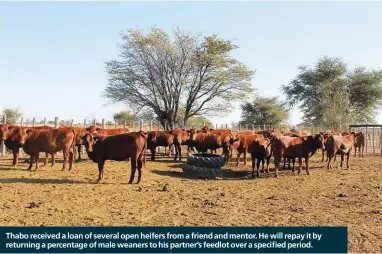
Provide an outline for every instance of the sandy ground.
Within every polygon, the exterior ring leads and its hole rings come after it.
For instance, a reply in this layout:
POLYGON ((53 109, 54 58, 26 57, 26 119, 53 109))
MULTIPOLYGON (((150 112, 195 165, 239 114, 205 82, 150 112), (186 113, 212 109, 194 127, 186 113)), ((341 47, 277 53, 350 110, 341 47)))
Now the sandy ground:
POLYGON ((105 168, 105 178, 101 184, 94 184, 98 174, 97 165, 87 160, 76 163, 72 172, 61 171, 62 158, 58 158, 58 163, 53 167, 48 166, 36 172, 25 171, 28 165, 22 161, 17 167, 11 167, 11 156, 0 158, 0 225, 55 225, 82 226, 105 225, 223 225, 234 226, 239 225, 302 226, 349 226, 349 252, 382 252, 382 156, 370 156, 363 158, 351 158, 351 170, 336 168, 330 171, 326 170, 323 163, 319 162, 320 155, 316 155, 311 162, 311 175, 293 173, 289 170, 280 170, 280 179, 275 179, 272 175, 262 174, 260 179, 251 179, 250 174, 251 162, 246 166, 235 167, 234 161, 224 167, 224 179, 212 180, 184 178, 180 167, 181 163, 174 163, 167 156, 159 156, 155 163, 148 160, 141 184, 127 185, 131 169, 128 162, 107 162, 105 168), (340 197, 341 192, 349 197, 340 197), (166 184, 168 191, 162 191, 166 184))

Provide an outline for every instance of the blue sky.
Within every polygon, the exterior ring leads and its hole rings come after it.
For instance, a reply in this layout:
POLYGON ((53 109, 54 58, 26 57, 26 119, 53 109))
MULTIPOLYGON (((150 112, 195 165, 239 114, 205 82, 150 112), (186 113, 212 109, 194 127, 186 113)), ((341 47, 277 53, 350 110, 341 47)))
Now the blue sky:
MULTIPOLYGON (((210 2, 61 2, 41 2, 37 3, 25 2, 0 2, 0 110, 5 107, 19 107, 26 118, 53 119, 56 115, 63 119, 74 119, 77 123, 92 115, 99 119, 112 119, 112 114, 126 107, 122 105, 105 105, 107 101, 100 96, 107 82, 104 62, 116 58, 118 54, 117 44, 121 42, 119 32, 124 29, 139 28, 146 30, 155 25, 170 33, 176 26, 189 31, 201 32, 206 35, 215 33, 227 39, 233 39, 239 47, 233 55, 257 72, 252 84, 262 96, 280 96, 280 86, 289 82, 297 73, 298 65, 313 65, 319 57, 325 56, 342 57, 349 67, 362 66, 370 68, 382 68, 382 2, 210 2)), ((240 112, 237 108, 228 117, 212 119, 214 124, 229 123, 240 119, 240 112)), ((290 120, 294 125, 300 121, 300 113, 293 109, 290 120)), ((378 122, 382 124, 382 117, 379 113, 378 122)))

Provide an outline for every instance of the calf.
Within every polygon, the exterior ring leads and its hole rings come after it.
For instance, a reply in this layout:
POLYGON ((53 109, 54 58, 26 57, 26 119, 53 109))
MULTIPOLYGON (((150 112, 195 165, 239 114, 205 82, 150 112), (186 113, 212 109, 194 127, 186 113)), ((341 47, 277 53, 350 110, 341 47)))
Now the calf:
POLYGON ((361 132, 357 132, 359 133, 355 133, 355 141, 354 145, 355 149, 355 158, 357 153, 357 147, 359 150, 359 155, 360 157, 364 157, 365 138, 364 134, 361 132))
POLYGON ((156 149, 158 146, 162 146, 169 147, 169 156, 171 156, 171 150, 173 146, 174 142, 174 136, 166 131, 150 131, 149 133, 148 131, 147 142, 147 147, 151 152, 151 160, 155 161, 156 149))
POLYGON ((260 137, 260 138, 255 139, 248 148, 248 152, 251 154, 252 164, 252 176, 254 179, 254 177, 255 162, 257 158, 257 165, 256 163, 257 169, 257 177, 260 177, 259 172, 260 162, 262 162, 262 170, 264 173, 264 161, 266 158, 266 165, 267 173, 269 173, 269 163, 271 156, 272 152, 271 147, 271 143, 269 139, 260 137))
POLYGON ((317 149, 323 149, 324 143, 324 139, 322 134, 318 134, 311 136, 295 137, 281 136, 277 136, 273 139, 272 144, 272 148, 274 155, 274 160, 276 172, 275 171, 275 176, 278 177, 278 170, 279 164, 284 156, 288 158, 299 158, 299 168, 298 173, 301 174, 302 164, 302 158, 305 158, 306 167, 306 171, 308 175, 310 175, 309 166, 309 160, 311 156, 315 153, 317 149))
POLYGON ((355 134, 353 131, 350 135, 341 136, 337 135, 333 135, 329 137, 326 143, 326 147, 328 159, 328 164, 327 168, 330 169, 332 168, 331 161, 332 159, 337 153, 341 155, 341 160, 340 167, 342 168, 345 154, 347 157, 347 168, 349 168, 349 160, 350 154, 353 148, 354 148, 355 134))
MULTIPOLYGON (((190 133, 184 130, 183 130, 173 129, 175 130, 170 130, 166 132, 173 136, 173 144, 175 147, 175 154, 174 161, 176 161, 178 156, 179 156, 179 161, 181 161, 181 146, 183 145, 187 145, 189 142, 190 137, 190 133)), ((206 126, 205 126, 205 127, 209 128, 206 126)))
POLYGON ((232 151, 235 150, 237 151, 237 161, 236 166, 240 165, 239 164, 241 154, 244 153, 244 165, 246 165, 246 158, 249 147, 251 147, 252 143, 257 139, 264 138, 264 136, 260 134, 256 134, 254 135, 237 135, 235 139, 231 138, 230 141, 230 148, 232 151))
POLYGON ((106 160, 123 161, 131 157, 131 173, 129 183, 130 185, 134 179, 136 169, 138 168, 138 179, 137 183, 139 183, 141 179, 143 162, 144 155, 146 152, 146 144, 147 136, 141 131, 139 132, 134 132, 126 133, 110 136, 95 135, 91 133, 86 134, 82 139, 89 157, 92 161, 98 164, 99 174, 97 182, 98 183, 103 179, 104 171, 104 165, 106 160))
POLYGON ((33 129, 28 129, 24 138, 24 143, 23 148, 24 152, 30 155, 30 164, 27 170, 31 170, 34 160, 36 161, 36 171, 39 167, 39 153, 44 152, 52 155, 52 166, 54 163, 55 153, 63 150, 64 157, 64 161, 63 165, 62 170, 64 170, 66 166, 69 158, 69 170, 71 170, 73 161, 74 159, 75 131, 73 128, 60 128, 58 129, 45 130, 33 129))

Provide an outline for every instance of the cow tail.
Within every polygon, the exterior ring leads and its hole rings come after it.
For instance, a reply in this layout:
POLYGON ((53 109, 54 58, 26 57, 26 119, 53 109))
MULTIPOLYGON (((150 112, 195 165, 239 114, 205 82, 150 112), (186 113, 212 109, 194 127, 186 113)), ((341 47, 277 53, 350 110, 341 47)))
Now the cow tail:
POLYGON ((76 131, 73 129, 72 128, 73 138, 71 146, 73 152, 73 159, 75 160, 74 158, 76 158, 76 151, 75 147, 76 135, 76 131))
POLYGON ((146 163, 146 158, 147 142, 147 134, 142 131, 137 132, 145 139, 143 151, 142 150, 143 156, 143 167, 145 167, 146 163))

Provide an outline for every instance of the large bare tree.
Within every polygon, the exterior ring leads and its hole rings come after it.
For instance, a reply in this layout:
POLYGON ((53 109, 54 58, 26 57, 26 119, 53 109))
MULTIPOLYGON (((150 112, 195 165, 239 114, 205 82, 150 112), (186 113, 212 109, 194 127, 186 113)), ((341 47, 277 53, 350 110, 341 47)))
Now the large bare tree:
POLYGON ((106 63, 106 68, 109 79, 104 95, 112 102, 124 102, 135 111, 139 111, 145 108, 151 110, 158 118, 163 126, 167 122, 170 128, 174 128, 175 120, 182 116, 184 126, 190 117, 205 115, 216 115, 220 113, 230 111, 233 102, 238 100, 247 98, 254 90, 251 86, 251 82, 254 72, 242 63, 231 56, 231 52, 238 47, 229 40, 225 40, 215 35, 204 37, 197 35, 192 35, 180 29, 174 29, 172 38, 160 28, 152 28, 150 32, 146 34, 139 30, 132 29, 121 33, 123 42, 120 46, 120 55, 118 60, 113 60, 106 63))

